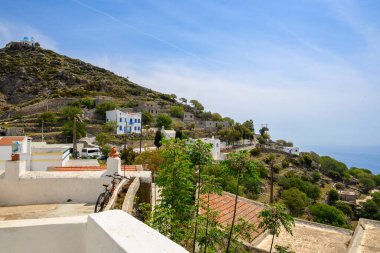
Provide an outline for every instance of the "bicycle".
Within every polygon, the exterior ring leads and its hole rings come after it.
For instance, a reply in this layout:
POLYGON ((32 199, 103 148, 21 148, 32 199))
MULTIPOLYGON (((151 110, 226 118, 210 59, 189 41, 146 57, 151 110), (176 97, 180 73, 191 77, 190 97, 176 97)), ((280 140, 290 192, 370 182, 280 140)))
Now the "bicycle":
POLYGON ((125 177, 125 179, 129 179, 128 177, 122 176, 116 173, 113 174, 115 175, 106 175, 106 177, 111 177, 112 179, 111 183, 112 185, 109 189, 109 184, 103 184, 104 188, 105 186, 104 192, 100 193, 100 194, 97 199, 94 212, 96 213, 98 212, 102 212, 107 205, 111 197, 115 190, 117 184, 120 183, 125 177))

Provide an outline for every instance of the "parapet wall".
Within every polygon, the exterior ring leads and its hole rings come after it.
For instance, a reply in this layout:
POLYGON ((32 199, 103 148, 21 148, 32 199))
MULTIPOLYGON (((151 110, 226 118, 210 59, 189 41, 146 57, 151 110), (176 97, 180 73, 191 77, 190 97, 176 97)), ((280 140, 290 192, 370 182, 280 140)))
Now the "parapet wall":
POLYGON ((66 252, 75 253, 101 253, 105 252, 122 253, 138 253, 142 252, 173 253, 184 253, 188 251, 150 227, 124 212, 119 210, 114 210, 83 216, 40 219, 12 221, 0 221, 0 252, 5 252, 22 253, 27 252, 50 253, 62 253, 66 252))
MULTIPOLYGON (((95 203, 99 194, 104 190, 103 184, 112 182, 110 178, 105 176, 108 174, 121 173, 121 169, 120 158, 110 158, 107 163, 107 171, 90 171, 68 172, 32 171, 26 171, 26 165, 25 161, 6 161, 6 166, 5 173, 0 175, 0 206, 25 205, 33 204, 62 203, 70 202, 77 203, 95 203)), ((137 171, 135 172, 126 172, 126 176, 141 177, 143 181, 150 182, 150 172, 146 171, 137 171)))

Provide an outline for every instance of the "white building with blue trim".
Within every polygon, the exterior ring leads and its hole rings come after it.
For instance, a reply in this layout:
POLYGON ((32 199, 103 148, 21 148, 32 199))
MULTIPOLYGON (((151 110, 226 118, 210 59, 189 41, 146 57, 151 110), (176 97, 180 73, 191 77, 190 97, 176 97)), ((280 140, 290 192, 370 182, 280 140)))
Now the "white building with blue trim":
POLYGON ((141 120, 141 113, 123 112, 119 110, 112 110, 106 112, 106 121, 109 122, 116 122, 117 124, 116 134, 135 133, 141 133, 141 129, 142 125, 141 120))

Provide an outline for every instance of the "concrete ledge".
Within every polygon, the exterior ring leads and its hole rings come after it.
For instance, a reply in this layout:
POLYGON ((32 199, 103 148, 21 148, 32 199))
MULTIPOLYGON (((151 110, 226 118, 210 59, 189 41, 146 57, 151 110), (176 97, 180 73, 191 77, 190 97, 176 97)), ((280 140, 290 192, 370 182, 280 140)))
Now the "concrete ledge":
POLYGON ((122 207, 122 210, 132 215, 134 204, 134 200, 138 190, 139 190, 140 184, 140 178, 136 177, 133 181, 128 190, 125 196, 122 207))

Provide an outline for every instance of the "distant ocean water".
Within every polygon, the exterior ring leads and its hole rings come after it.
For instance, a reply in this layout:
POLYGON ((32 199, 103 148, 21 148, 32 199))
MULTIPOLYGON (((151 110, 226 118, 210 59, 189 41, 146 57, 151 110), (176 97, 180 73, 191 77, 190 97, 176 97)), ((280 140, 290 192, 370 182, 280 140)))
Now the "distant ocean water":
POLYGON ((352 146, 332 147, 310 146, 304 146, 306 147, 301 147, 301 151, 313 151, 321 155, 329 156, 335 159, 344 163, 349 167, 354 167, 365 168, 371 170, 375 174, 380 174, 380 146, 352 146))

